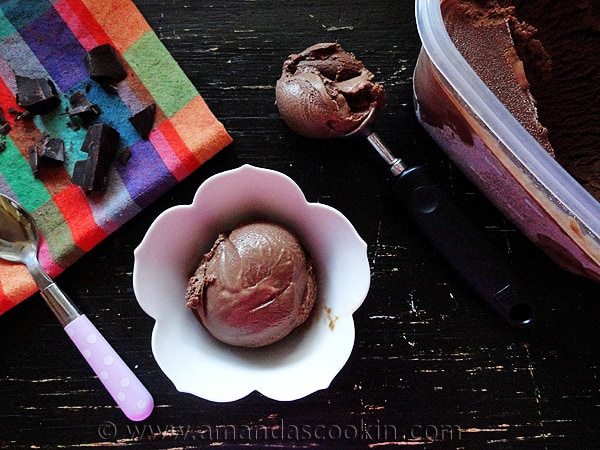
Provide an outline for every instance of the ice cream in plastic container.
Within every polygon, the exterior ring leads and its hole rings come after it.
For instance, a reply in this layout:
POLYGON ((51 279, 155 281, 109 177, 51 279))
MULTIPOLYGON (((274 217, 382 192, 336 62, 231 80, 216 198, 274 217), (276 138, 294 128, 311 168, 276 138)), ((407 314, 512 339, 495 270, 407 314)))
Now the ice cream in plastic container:
POLYGON ((444 22, 444 0, 416 0, 416 22, 422 45, 414 75, 414 93, 416 114, 423 127, 459 168, 495 206, 533 242, 562 267, 574 273, 600 281, 600 203, 553 158, 508 110, 477 75, 454 45, 447 32, 444 22))

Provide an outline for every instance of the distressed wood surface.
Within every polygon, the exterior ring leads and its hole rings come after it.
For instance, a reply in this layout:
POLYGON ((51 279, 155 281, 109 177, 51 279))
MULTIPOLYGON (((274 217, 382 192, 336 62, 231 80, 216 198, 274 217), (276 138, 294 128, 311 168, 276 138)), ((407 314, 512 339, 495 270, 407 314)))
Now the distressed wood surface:
POLYGON ((392 448, 405 445, 414 448, 551 448, 590 449, 599 448, 600 391, 597 323, 600 310, 600 285, 562 271, 516 230, 473 188, 415 123, 412 101, 412 74, 420 46, 412 1, 251 1, 135 0, 142 13, 235 139, 233 144, 68 269, 57 281, 92 320, 153 393, 157 408, 147 420, 136 424, 123 417, 37 295, 0 317, 0 449, 79 447, 196 448, 392 448), (367 244, 372 273, 371 289, 363 306, 356 314, 356 344, 350 359, 330 387, 295 402, 274 402, 256 393, 236 402, 221 404, 178 393, 154 361, 149 344, 153 321, 138 308, 132 289, 133 251, 156 216, 170 206, 190 202, 199 184, 209 176, 245 163, 278 170, 294 178, 310 200, 334 206, 350 219, 367 244), (446 186, 476 224, 485 231, 529 282, 538 304, 537 326, 524 332, 507 328, 479 302, 404 216, 389 195, 390 181, 383 163, 365 141, 310 141, 294 135, 279 118, 274 102, 274 86, 286 55, 321 41, 337 41, 365 62, 387 89, 388 107, 377 120, 377 130, 390 147, 410 162, 429 161, 437 166, 446 186))

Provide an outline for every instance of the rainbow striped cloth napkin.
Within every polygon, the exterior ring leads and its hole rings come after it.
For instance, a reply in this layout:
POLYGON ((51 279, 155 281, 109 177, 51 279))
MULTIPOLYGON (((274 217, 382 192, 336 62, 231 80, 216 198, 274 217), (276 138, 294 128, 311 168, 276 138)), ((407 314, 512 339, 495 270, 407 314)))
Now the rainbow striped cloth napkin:
MULTIPOLYGON (((8 134, 0 136, 0 192, 17 199, 32 213, 40 228, 42 239, 39 255, 42 264, 51 276, 57 275, 150 203, 230 143, 231 139, 221 123, 215 118, 199 94, 130 0, 0 0, 0 107, 11 128, 8 134), (107 189, 103 192, 86 193, 70 181, 74 162, 87 156, 80 151, 86 130, 68 126, 68 96, 76 90, 85 90, 87 98, 100 107, 101 113, 97 120, 113 127, 120 132, 122 147, 130 147, 131 157, 126 163, 115 161, 110 171, 107 189), (63 104, 51 113, 19 120, 15 111, 24 111, 17 106, 15 73, 22 76, 50 78, 57 87, 63 104), (116 85, 116 92, 109 92, 90 79, 83 62, 84 55, 92 48, 107 43, 112 45, 124 61, 128 72, 127 78, 116 85), (64 140, 67 152, 65 166, 46 168, 35 177, 29 167, 28 148, 39 141, 45 133, 64 140), (142 139, 128 120, 133 114, 151 103, 158 105, 154 127, 148 140, 142 139)), ((0 314, 38 291, 23 265, 0 262, 0 314)))

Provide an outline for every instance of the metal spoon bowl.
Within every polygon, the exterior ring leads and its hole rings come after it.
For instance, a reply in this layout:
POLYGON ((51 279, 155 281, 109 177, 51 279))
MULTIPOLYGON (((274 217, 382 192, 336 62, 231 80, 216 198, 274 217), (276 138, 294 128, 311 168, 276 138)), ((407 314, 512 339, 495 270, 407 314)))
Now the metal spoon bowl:
POLYGON ((151 395, 135 375, 86 316, 82 314, 46 273, 39 262, 38 257, 39 234, 33 217, 15 200, 0 193, 0 258, 7 261, 26 265, 40 291, 42 297, 54 313, 69 336, 126 416, 132 420, 142 420, 148 417, 152 411, 154 403, 151 395))

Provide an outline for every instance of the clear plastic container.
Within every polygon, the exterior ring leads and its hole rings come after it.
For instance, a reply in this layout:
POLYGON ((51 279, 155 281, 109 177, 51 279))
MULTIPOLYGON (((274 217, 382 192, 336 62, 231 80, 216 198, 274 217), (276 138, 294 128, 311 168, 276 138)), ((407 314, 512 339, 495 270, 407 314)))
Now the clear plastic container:
POLYGON ((450 158, 496 207, 557 263, 569 271, 600 281, 600 203, 595 199, 553 159, 511 114, 476 74, 450 40, 443 21, 444 0, 416 0, 416 19, 422 45, 414 76, 415 107, 418 119, 426 130, 450 158))

